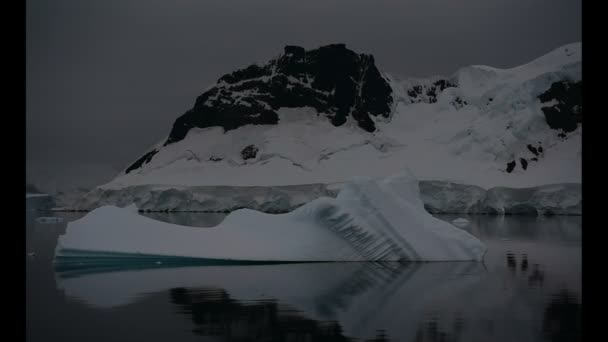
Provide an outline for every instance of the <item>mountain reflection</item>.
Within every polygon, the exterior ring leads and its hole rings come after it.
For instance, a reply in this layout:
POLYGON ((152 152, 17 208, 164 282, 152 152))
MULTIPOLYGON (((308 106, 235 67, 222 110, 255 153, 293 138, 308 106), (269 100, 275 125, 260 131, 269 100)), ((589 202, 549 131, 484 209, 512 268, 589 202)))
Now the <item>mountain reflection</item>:
POLYGON ((560 342, 581 341, 581 304, 579 303, 576 295, 568 290, 564 289, 550 296, 552 297, 544 312, 543 329, 543 334, 546 340, 560 342))
POLYGON ((70 298, 76 298, 93 307, 110 308, 126 305, 137 301, 143 294, 169 291, 171 302, 179 307, 179 312, 191 315, 195 333, 208 336, 221 336, 223 340, 256 341, 342 341, 353 337, 387 342, 396 331, 401 341, 404 336, 414 336, 417 322, 422 319, 420 311, 430 299, 441 299, 455 295, 481 280, 485 274, 484 266, 477 262, 448 262, 443 263, 333 263, 243 266, 217 266, 143 270, 85 274, 75 277, 56 277, 58 285, 70 298))
POLYGON ((201 288, 195 289, 175 288, 170 290, 171 302, 179 306, 182 313, 191 315, 193 321, 196 326, 193 332, 200 335, 218 337, 225 341, 351 341, 342 334, 341 326, 336 322, 320 322, 307 318, 295 311, 284 308, 275 301, 263 301, 243 303, 231 298, 229 294, 221 289, 209 289, 201 288))
POLYGON ((58 273, 56 279, 58 286, 68 298, 74 298, 94 308, 115 308, 138 302, 147 294, 168 294, 170 303, 193 324, 192 331, 195 335, 213 337, 222 341, 375 341, 537 341, 543 338, 552 341, 577 341, 580 337, 580 304, 577 289, 560 290, 568 279, 558 272, 564 267, 548 268, 541 256, 505 249, 500 259, 506 266, 489 273, 481 262, 397 263, 331 263, 213 266, 128 270, 104 273, 80 273, 66 277, 58 273))

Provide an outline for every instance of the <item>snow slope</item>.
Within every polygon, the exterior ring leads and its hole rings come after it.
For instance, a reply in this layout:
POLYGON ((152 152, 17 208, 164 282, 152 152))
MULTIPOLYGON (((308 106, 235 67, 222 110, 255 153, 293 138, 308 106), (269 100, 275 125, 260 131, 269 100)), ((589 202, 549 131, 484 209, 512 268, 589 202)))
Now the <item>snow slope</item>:
POLYGON ((174 256, 226 260, 263 261, 430 261, 481 260, 485 252, 485 247, 479 240, 468 233, 430 215, 424 208, 421 200, 417 181, 408 174, 401 175, 380 180, 360 179, 345 184, 336 198, 319 198, 287 214, 273 215, 246 209, 238 210, 227 216, 223 222, 214 228, 202 229, 174 225, 157 221, 138 215, 133 208, 123 209, 108 206, 96 209, 80 220, 69 223, 65 235, 59 237, 56 253, 56 260, 70 260, 70 256, 81 259, 107 257, 114 255, 134 254, 146 256, 174 256))
MULTIPOLYGON (((582 125, 568 132, 550 127, 543 111, 550 107, 560 112, 560 99, 542 103, 538 96, 548 92, 555 83, 581 81, 581 43, 574 43, 559 48, 527 64, 509 69, 500 69, 479 65, 462 68, 450 77, 437 76, 426 79, 399 79, 384 74, 392 89, 393 109, 389 117, 370 116, 376 128, 374 132, 363 130, 351 116, 344 125, 336 126, 312 107, 278 108, 279 124, 247 125, 226 131, 221 127, 191 128, 183 139, 169 144, 158 143, 151 158, 140 167, 119 176, 86 195, 84 202, 90 206, 103 200, 103 192, 115 190, 127 194, 137 194, 137 187, 144 186, 151 190, 200 186, 271 187, 316 184, 336 184, 355 176, 384 177, 398 172, 406 163, 418 179, 443 181, 485 188, 497 187, 522 188, 544 185, 581 182, 581 143, 582 125), (257 151, 253 157, 242 152, 252 145, 257 151)), ((132 201, 138 201, 139 197, 128 197, 132 201)))

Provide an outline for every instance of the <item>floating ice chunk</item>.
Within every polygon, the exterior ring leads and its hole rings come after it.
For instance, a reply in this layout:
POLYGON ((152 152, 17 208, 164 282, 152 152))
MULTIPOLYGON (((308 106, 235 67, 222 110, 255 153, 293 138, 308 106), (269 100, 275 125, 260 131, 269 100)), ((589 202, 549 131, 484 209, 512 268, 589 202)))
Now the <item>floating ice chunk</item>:
POLYGON ((469 223, 469 221, 467 219, 463 218, 458 218, 452 221, 452 223, 456 226, 460 227, 464 227, 468 225, 469 223))
POLYGON ((47 224, 59 223, 63 221, 64 220, 60 217, 39 217, 35 219, 38 223, 47 224))
POLYGON ((59 237, 56 253, 56 261, 102 257, 106 260, 113 255, 123 259, 128 255, 145 258, 163 256, 210 259, 248 261, 434 261, 481 260, 486 249, 483 243, 468 233, 430 215, 424 208, 420 195, 417 181, 411 175, 404 174, 383 179, 357 179, 344 185, 336 198, 319 198, 289 213, 278 215, 267 214, 247 209, 238 210, 228 215, 222 223, 215 227, 204 229, 174 225, 149 219, 129 210, 110 206, 98 208, 79 220, 69 223, 65 235, 59 237))

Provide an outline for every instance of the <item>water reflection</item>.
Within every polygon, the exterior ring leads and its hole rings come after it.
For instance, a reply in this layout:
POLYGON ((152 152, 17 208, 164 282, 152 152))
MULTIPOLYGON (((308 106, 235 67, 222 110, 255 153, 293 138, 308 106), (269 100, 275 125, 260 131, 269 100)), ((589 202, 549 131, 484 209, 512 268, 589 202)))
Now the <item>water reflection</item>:
POLYGON ((514 254, 511 252, 507 252, 506 256, 507 258, 507 265, 509 269, 514 273, 517 267, 517 263, 515 258, 515 254, 514 254))
POLYGON ((416 333, 415 342, 425 342, 430 341, 434 342, 443 341, 459 341, 459 336, 455 331, 454 333, 450 332, 442 331, 438 324, 437 320, 431 320, 431 321, 420 324, 416 333))
MULTIPOLYGON (((520 274, 523 276, 527 276, 528 284, 528 288, 533 288, 542 287, 545 277, 545 273, 542 269, 542 266, 538 263, 532 264, 532 269, 528 274, 528 258, 527 254, 522 254, 521 269, 520 274)), ((515 274, 517 270, 517 263, 516 256, 513 252, 509 251, 505 254, 506 256, 506 260, 507 266, 511 273, 515 274)))
POLYGON ((523 254, 522 256, 522 260, 521 267, 522 272, 526 272, 528 268, 528 263, 527 254, 523 254))
POLYGON ((224 337, 233 335, 233 326, 244 326, 238 331, 253 339, 260 319, 264 322, 260 330, 272 321, 280 336, 270 340, 285 340, 288 331, 298 338, 305 336, 318 340, 335 336, 336 331, 347 337, 387 339, 389 334, 397 334, 398 340, 410 339, 415 336, 417 322, 423 319, 424 307, 434 300, 446 300, 453 296, 466 295, 470 287, 483 279, 486 273, 482 264, 477 262, 453 263, 380 264, 370 263, 338 263, 219 267, 215 266, 90 274, 77 277, 57 277, 57 285, 69 297, 99 308, 123 306, 135 302, 148 293, 169 291, 172 303, 180 306, 180 312, 190 314, 200 334, 213 331, 224 337), (264 318, 258 315, 255 321, 248 318, 251 312, 265 312, 271 316, 264 318), (332 321, 341 329, 327 328, 332 321), (310 327, 301 331, 290 325, 310 327), (378 329, 385 330, 380 335, 378 329))
POLYGON ((539 264, 533 264, 533 269, 529 277, 528 276, 528 281, 529 287, 533 288, 536 287, 542 287, 544 280, 544 273, 541 269, 539 264))
POLYGON ((579 341, 581 338, 581 306, 575 294, 568 290, 564 289, 552 295, 552 299, 545 309, 543 324, 543 333, 546 340, 553 341, 579 341))
POLYGON ((193 332, 200 335, 218 337, 224 340, 258 341, 347 341, 338 322, 319 322, 305 317, 296 311, 285 308, 275 301, 267 300, 243 303, 234 299, 224 289, 196 288, 172 288, 170 292, 171 302, 180 308, 180 313, 190 315, 195 326, 193 332))
MULTIPOLYGON (((345 341, 351 339, 380 341, 580 341, 581 286, 580 281, 580 217, 554 217, 540 220, 536 218, 479 216, 466 218, 472 223, 466 228, 486 242, 488 250, 484 263, 446 263, 382 264, 344 263, 190 267, 141 270, 121 269, 114 272, 53 272, 51 260, 57 237, 65 228, 65 223, 54 225, 41 224, 28 216, 27 250, 37 251, 36 257, 28 261, 28 296, 42 302, 47 297, 56 296, 41 312, 40 303, 28 302, 28 329, 40 329, 37 325, 68 312, 101 313, 94 318, 109 326, 120 321, 130 322, 133 312, 145 312, 143 321, 165 313, 186 325, 187 334, 193 338, 212 337, 216 340, 267 341, 345 341)), ((68 340, 73 332, 67 321, 58 321, 48 325, 56 326, 55 336, 68 340)), ((127 328, 117 332, 118 339, 138 340, 127 328)), ((180 334, 176 324, 162 328, 180 334)), ((198 222, 212 222, 210 218, 199 218, 198 222)))

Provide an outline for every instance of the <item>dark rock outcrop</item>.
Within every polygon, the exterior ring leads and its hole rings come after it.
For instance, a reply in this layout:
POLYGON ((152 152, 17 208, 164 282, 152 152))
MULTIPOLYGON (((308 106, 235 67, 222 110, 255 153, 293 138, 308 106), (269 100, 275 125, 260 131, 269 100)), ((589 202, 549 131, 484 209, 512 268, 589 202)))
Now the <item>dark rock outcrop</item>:
POLYGON ((507 162, 507 166, 506 171, 509 173, 511 173, 514 169, 516 165, 516 163, 514 160, 512 161, 508 163, 507 162))
MULTIPOLYGON (((411 103, 436 103, 438 95, 446 88, 456 87, 457 85, 445 79, 440 79, 431 83, 414 85, 406 90, 408 96, 411 103)), ((458 105, 462 106, 467 104, 466 101, 461 102, 459 101, 463 101, 459 97, 458 105)))
POLYGON ((547 123, 552 129, 561 130, 560 136, 573 131, 578 127, 578 123, 582 123, 582 81, 574 82, 564 81, 554 82, 548 90, 538 96, 542 104, 554 101, 558 103, 547 105, 541 108, 545 116, 547 123))
POLYGON ((537 148, 530 144, 527 145, 528 150, 529 150, 536 156, 540 155, 539 154, 539 152, 537 148))
POLYGON ((364 131, 375 132, 375 126, 370 116, 389 117, 393 103, 391 87, 378 70, 371 55, 358 54, 346 48, 344 44, 334 44, 307 51, 303 48, 295 46, 286 46, 282 55, 262 66, 253 65, 226 75, 219 79, 217 85, 198 97, 193 108, 177 119, 165 145, 179 141, 184 138, 189 130, 194 127, 202 128, 216 126, 222 127, 226 131, 248 124, 276 124, 278 120, 277 110, 281 108, 312 107, 327 116, 336 127, 344 124, 349 116, 353 117, 364 131))
POLYGON ((462 99, 460 96, 457 96, 451 103, 456 109, 460 109, 465 106, 468 105, 467 101, 462 99))
POLYGON ((145 154, 136 161, 130 166, 126 169, 125 173, 128 173, 143 166, 145 164, 149 162, 152 158, 158 151, 159 150, 155 149, 145 154))
POLYGON ((257 154, 257 153, 259 149, 253 145, 248 145, 241 151, 241 155, 244 161, 245 160, 252 159, 256 158, 257 154))

